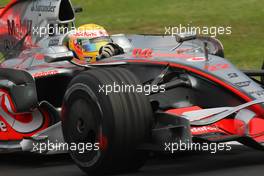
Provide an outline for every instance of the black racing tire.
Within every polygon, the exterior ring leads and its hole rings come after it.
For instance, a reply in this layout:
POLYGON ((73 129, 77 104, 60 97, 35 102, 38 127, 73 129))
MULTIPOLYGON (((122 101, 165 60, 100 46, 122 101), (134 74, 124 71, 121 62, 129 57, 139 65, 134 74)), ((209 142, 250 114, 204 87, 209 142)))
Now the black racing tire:
POLYGON ((218 39, 211 37, 204 36, 200 36, 199 35, 198 40, 202 42, 207 42, 208 44, 209 50, 209 54, 210 54, 224 58, 225 57, 224 53, 224 49, 223 45, 218 39))
POLYGON ((99 85, 113 85, 114 81, 118 85, 132 85, 136 86, 141 84, 138 78, 131 72, 123 68, 105 68, 103 69, 95 69, 83 72, 74 78, 69 85, 65 95, 62 110, 62 125, 65 141, 69 144, 73 143, 77 144, 86 143, 92 143, 95 150, 96 144, 101 149, 97 150, 86 151, 80 154, 78 151, 69 151, 70 155, 78 166, 87 173, 96 175, 101 174, 109 174, 135 171, 142 167, 146 161, 148 152, 143 150, 138 150, 141 144, 148 143, 151 139, 151 132, 153 120, 153 115, 150 103, 147 97, 143 93, 135 92, 112 92, 107 95, 99 89, 99 85))

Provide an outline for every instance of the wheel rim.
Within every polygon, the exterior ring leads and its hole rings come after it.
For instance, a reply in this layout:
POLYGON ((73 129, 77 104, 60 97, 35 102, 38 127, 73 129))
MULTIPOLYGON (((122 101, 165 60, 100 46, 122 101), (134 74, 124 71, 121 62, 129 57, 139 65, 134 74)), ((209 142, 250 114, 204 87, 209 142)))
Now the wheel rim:
POLYGON ((77 144, 79 150, 75 151, 70 150, 70 153, 75 162, 82 167, 88 167, 95 164, 99 159, 101 155, 100 150, 95 151, 94 148, 95 143, 99 143, 100 138, 102 130, 102 116, 100 112, 100 107, 98 107, 98 103, 93 101, 93 99, 86 93, 82 91, 76 91, 76 95, 74 100, 70 100, 71 104, 69 107, 68 122, 67 129, 68 127, 67 142, 69 143, 73 143, 77 144), (90 150, 80 150, 79 146, 87 145, 92 146, 89 144, 93 144, 93 150, 89 151, 90 150))

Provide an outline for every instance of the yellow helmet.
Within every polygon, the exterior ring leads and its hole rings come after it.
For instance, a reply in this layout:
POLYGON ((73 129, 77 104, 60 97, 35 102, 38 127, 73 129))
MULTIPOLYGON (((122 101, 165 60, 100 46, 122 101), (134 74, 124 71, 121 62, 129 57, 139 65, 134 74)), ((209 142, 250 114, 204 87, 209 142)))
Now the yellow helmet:
POLYGON ((101 47, 111 42, 111 40, 107 32, 102 26, 95 24, 87 24, 81 26, 75 31, 74 32, 69 34, 68 37, 68 46, 71 51, 73 51, 76 57, 81 60, 86 60, 90 62, 94 62, 96 61, 96 57, 99 55, 99 51, 101 47))

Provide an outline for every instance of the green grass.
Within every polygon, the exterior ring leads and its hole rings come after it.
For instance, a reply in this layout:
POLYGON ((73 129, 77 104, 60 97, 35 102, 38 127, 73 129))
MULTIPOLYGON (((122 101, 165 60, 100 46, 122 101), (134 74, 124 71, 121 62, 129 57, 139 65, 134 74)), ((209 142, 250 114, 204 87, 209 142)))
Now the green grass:
MULTIPOLYGON (((264 0, 180 0, 108 0, 71 0, 75 6, 81 6, 84 8, 84 12, 76 16, 77 24, 94 23, 100 24, 106 27, 110 33, 165 33, 164 26, 177 26, 180 24, 186 25, 190 23, 195 26, 232 26, 232 35, 217 37, 221 40, 225 47, 225 53, 227 58, 240 67, 245 68, 259 68, 264 59, 264 53, 263 49, 264 45, 264 35, 263 31, 264 27, 264 5, 264 0)), ((9 1, 6 0, 1 0, 0 6, 9 1)))

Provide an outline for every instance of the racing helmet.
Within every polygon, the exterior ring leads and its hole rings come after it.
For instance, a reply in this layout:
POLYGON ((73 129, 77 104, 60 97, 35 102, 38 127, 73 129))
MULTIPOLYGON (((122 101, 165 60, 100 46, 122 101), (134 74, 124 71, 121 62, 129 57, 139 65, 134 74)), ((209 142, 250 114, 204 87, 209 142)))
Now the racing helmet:
POLYGON ((101 47, 111 42, 111 40, 107 32, 102 26, 95 24, 87 24, 81 26, 75 31, 69 34, 67 38, 68 41, 67 44, 69 48, 74 54, 76 58, 80 60, 84 60, 90 62, 94 62, 96 61, 96 57, 99 55, 99 51, 101 47))

